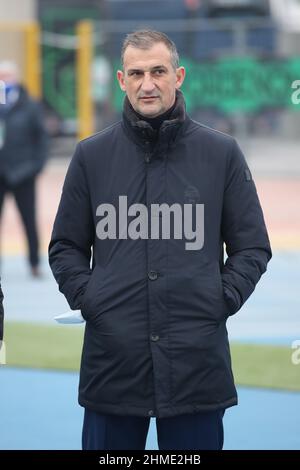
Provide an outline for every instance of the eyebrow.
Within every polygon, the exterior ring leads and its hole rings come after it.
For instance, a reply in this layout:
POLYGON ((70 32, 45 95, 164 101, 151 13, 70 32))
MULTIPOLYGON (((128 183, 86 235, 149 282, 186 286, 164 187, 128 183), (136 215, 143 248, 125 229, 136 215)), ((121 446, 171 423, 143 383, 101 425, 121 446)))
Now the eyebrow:
MULTIPOLYGON (((162 65, 158 65, 153 67, 149 70, 152 72, 153 72, 159 69, 164 69, 162 70, 166 71, 168 70, 166 66, 162 65)), ((144 72, 144 70, 136 68, 137 69, 128 69, 127 73, 140 72, 144 72)))

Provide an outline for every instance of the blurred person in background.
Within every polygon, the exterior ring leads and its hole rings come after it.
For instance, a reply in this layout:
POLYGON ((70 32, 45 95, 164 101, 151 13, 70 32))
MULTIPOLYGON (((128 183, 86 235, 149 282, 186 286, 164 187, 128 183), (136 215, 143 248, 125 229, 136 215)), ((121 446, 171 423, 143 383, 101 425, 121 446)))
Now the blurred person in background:
POLYGON ((36 178, 43 168, 47 157, 47 136, 39 103, 30 98, 24 86, 20 84, 18 68, 15 63, 3 60, 0 64, 0 79, 5 85, 5 104, 0 105, 0 215, 2 210, 5 195, 9 193, 13 195, 25 229, 28 244, 30 271, 32 276, 40 278, 39 257, 39 244, 36 217, 36 178))
POLYGON ((175 44, 163 33, 152 31, 137 31, 126 36, 122 51, 122 70, 116 72, 120 87, 126 93, 122 121, 79 143, 67 173, 49 247, 49 261, 54 275, 71 308, 80 310, 86 323, 79 384, 79 402, 85 409, 82 439, 83 450, 145 449, 150 418, 155 416, 159 450, 218 450, 223 448, 223 417, 225 409, 238 404, 232 371, 226 320, 239 310, 253 292, 271 257, 271 250, 262 212, 253 180, 245 159, 234 138, 191 120, 186 112, 184 96, 180 89, 185 77, 185 69, 179 66, 179 59, 175 44), (182 232, 182 227, 193 221, 194 229, 192 236, 182 232), (190 217, 180 211, 187 207, 195 211, 190 217), (204 211, 202 220, 194 217, 202 207, 204 211), (186 239, 193 240, 194 245, 187 246, 186 239), (172 221, 172 226, 164 230, 164 225, 172 221), (224 243, 228 257, 224 263, 224 243))

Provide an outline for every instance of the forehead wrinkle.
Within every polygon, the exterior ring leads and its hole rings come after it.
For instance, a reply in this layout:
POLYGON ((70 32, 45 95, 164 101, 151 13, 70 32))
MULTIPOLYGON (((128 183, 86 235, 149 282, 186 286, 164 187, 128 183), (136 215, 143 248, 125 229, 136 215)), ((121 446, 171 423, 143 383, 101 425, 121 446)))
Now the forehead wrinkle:
POLYGON ((128 68, 128 72, 137 71, 143 71, 141 72, 152 71, 158 69, 162 69, 167 70, 167 67, 164 65, 155 65, 146 67, 134 66, 130 66, 132 67, 128 68))
POLYGON ((147 70, 157 66, 163 66, 167 68, 172 66, 170 52, 165 48, 161 48, 154 45, 150 50, 146 48, 146 50, 134 48, 129 46, 124 55, 124 68, 137 69, 142 70, 146 69, 147 70))

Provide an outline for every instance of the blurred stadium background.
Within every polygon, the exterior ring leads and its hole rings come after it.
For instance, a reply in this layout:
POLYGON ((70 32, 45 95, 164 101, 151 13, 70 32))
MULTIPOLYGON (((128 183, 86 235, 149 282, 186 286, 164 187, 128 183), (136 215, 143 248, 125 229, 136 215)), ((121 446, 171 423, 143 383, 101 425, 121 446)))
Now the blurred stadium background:
MULTIPOLYGON (((57 394, 50 388, 62 375, 50 381, 40 409, 48 408, 53 434, 43 436, 27 419, 33 419, 38 401, 30 393, 31 387, 38 387, 39 381, 32 376, 32 368, 78 371, 83 328, 64 328, 53 325, 53 317, 69 307, 58 291, 47 265, 46 252, 66 170, 77 140, 102 129, 120 117, 122 98, 115 79, 115 72, 118 68, 121 43, 126 33, 140 27, 148 27, 164 31, 176 42, 182 62, 187 68, 187 78, 183 87, 190 115, 196 120, 236 136, 252 169, 270 233, 274 256, 269 268, 254 296, 229 324, 236 380, 240 386, 264 387, 268 393, 250 404, 247 397, 244 407, 235 411, 236 421, 230 423, 235 430, 227 448, 300 448, 300 440, 293 432, 300 420, 300 364, 292 364, 292 342, 300 339, 299 265, 300 261, 300 104, 292 102, 292 83, 300 78, 300 0, 9 0, 0 0, 0 60, 11 59, 19 64, 24 82, 33 96, 42 100, 47 128, 51 138, 50 160, 38 183, 38 203, 39 225, 44 256, 43 264, 44 276, 42 280, 30 280, 26 271, 23 229, 12 200, 6 200, 1 226, 1 276, 5 297, 7 366, 0 366, 0 413, 3 419, 0 434, 0 448, 64 448, 63 439, 69 429, 63 413, 69 404, 50 414, 53 406, 62 400, 62 392, 57 394), (249 429, 241 441, 240 429, 249 418, 256 440, 251 441, 249 429), (282 402, 273 401, 272 389, 293 391, 292 395, 282 394, 282 402), (287 409, 284 423, 277 421, 274 416, 283 402, 287 409), (22 386, 27 388, 27 406, 33 411, 26 414, 22 405, 22 386), (60 415, 59 427, 66 426, 59 442, 55 421, 60 415), (20 434, 20 423, 26 421, 28 427, 28 437, 20 434), (248 407, 251 417, 243 414, 248 407)), ((66 381, 63 385, 66 394, 74 398, 69 414, 75 409, 74 384, 66 381)), ((75 440, 65 440, 65 448, 79 447, 80 419, 75 440)), ((46 380, 41 372, 40 381, 46 380)))

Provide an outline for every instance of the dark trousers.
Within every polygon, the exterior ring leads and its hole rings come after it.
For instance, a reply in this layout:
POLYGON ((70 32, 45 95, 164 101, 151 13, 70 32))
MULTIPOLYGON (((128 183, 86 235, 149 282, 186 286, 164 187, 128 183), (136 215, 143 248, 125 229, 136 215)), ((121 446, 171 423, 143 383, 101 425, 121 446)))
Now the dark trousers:
POLYGON ((35 177, 26 180, 15 186, 10 186, 4 179, 0 177, 0 215, 1 215, 4 198, 7 193, 11 193, 14 197, 16 204, 21 216, 26 235, 29 254, 29 262, 32 267, 36 267, 39 263, 38 250, 38 238, 36 220, 35 193, 35 177))
MULTIPOLYGON (((221 450, 223 446, 223 421, 224 410, 211 411, 193 414, 182 415, 169 418, 156 418, 156 423, 158 444, 159 450, 221 450)), ((82 446, 83 450, 144 450, 145 446, 150 422, 150 418, 146 417, 126 416, 105 415, 85 409, 82 437, 82 446)))

